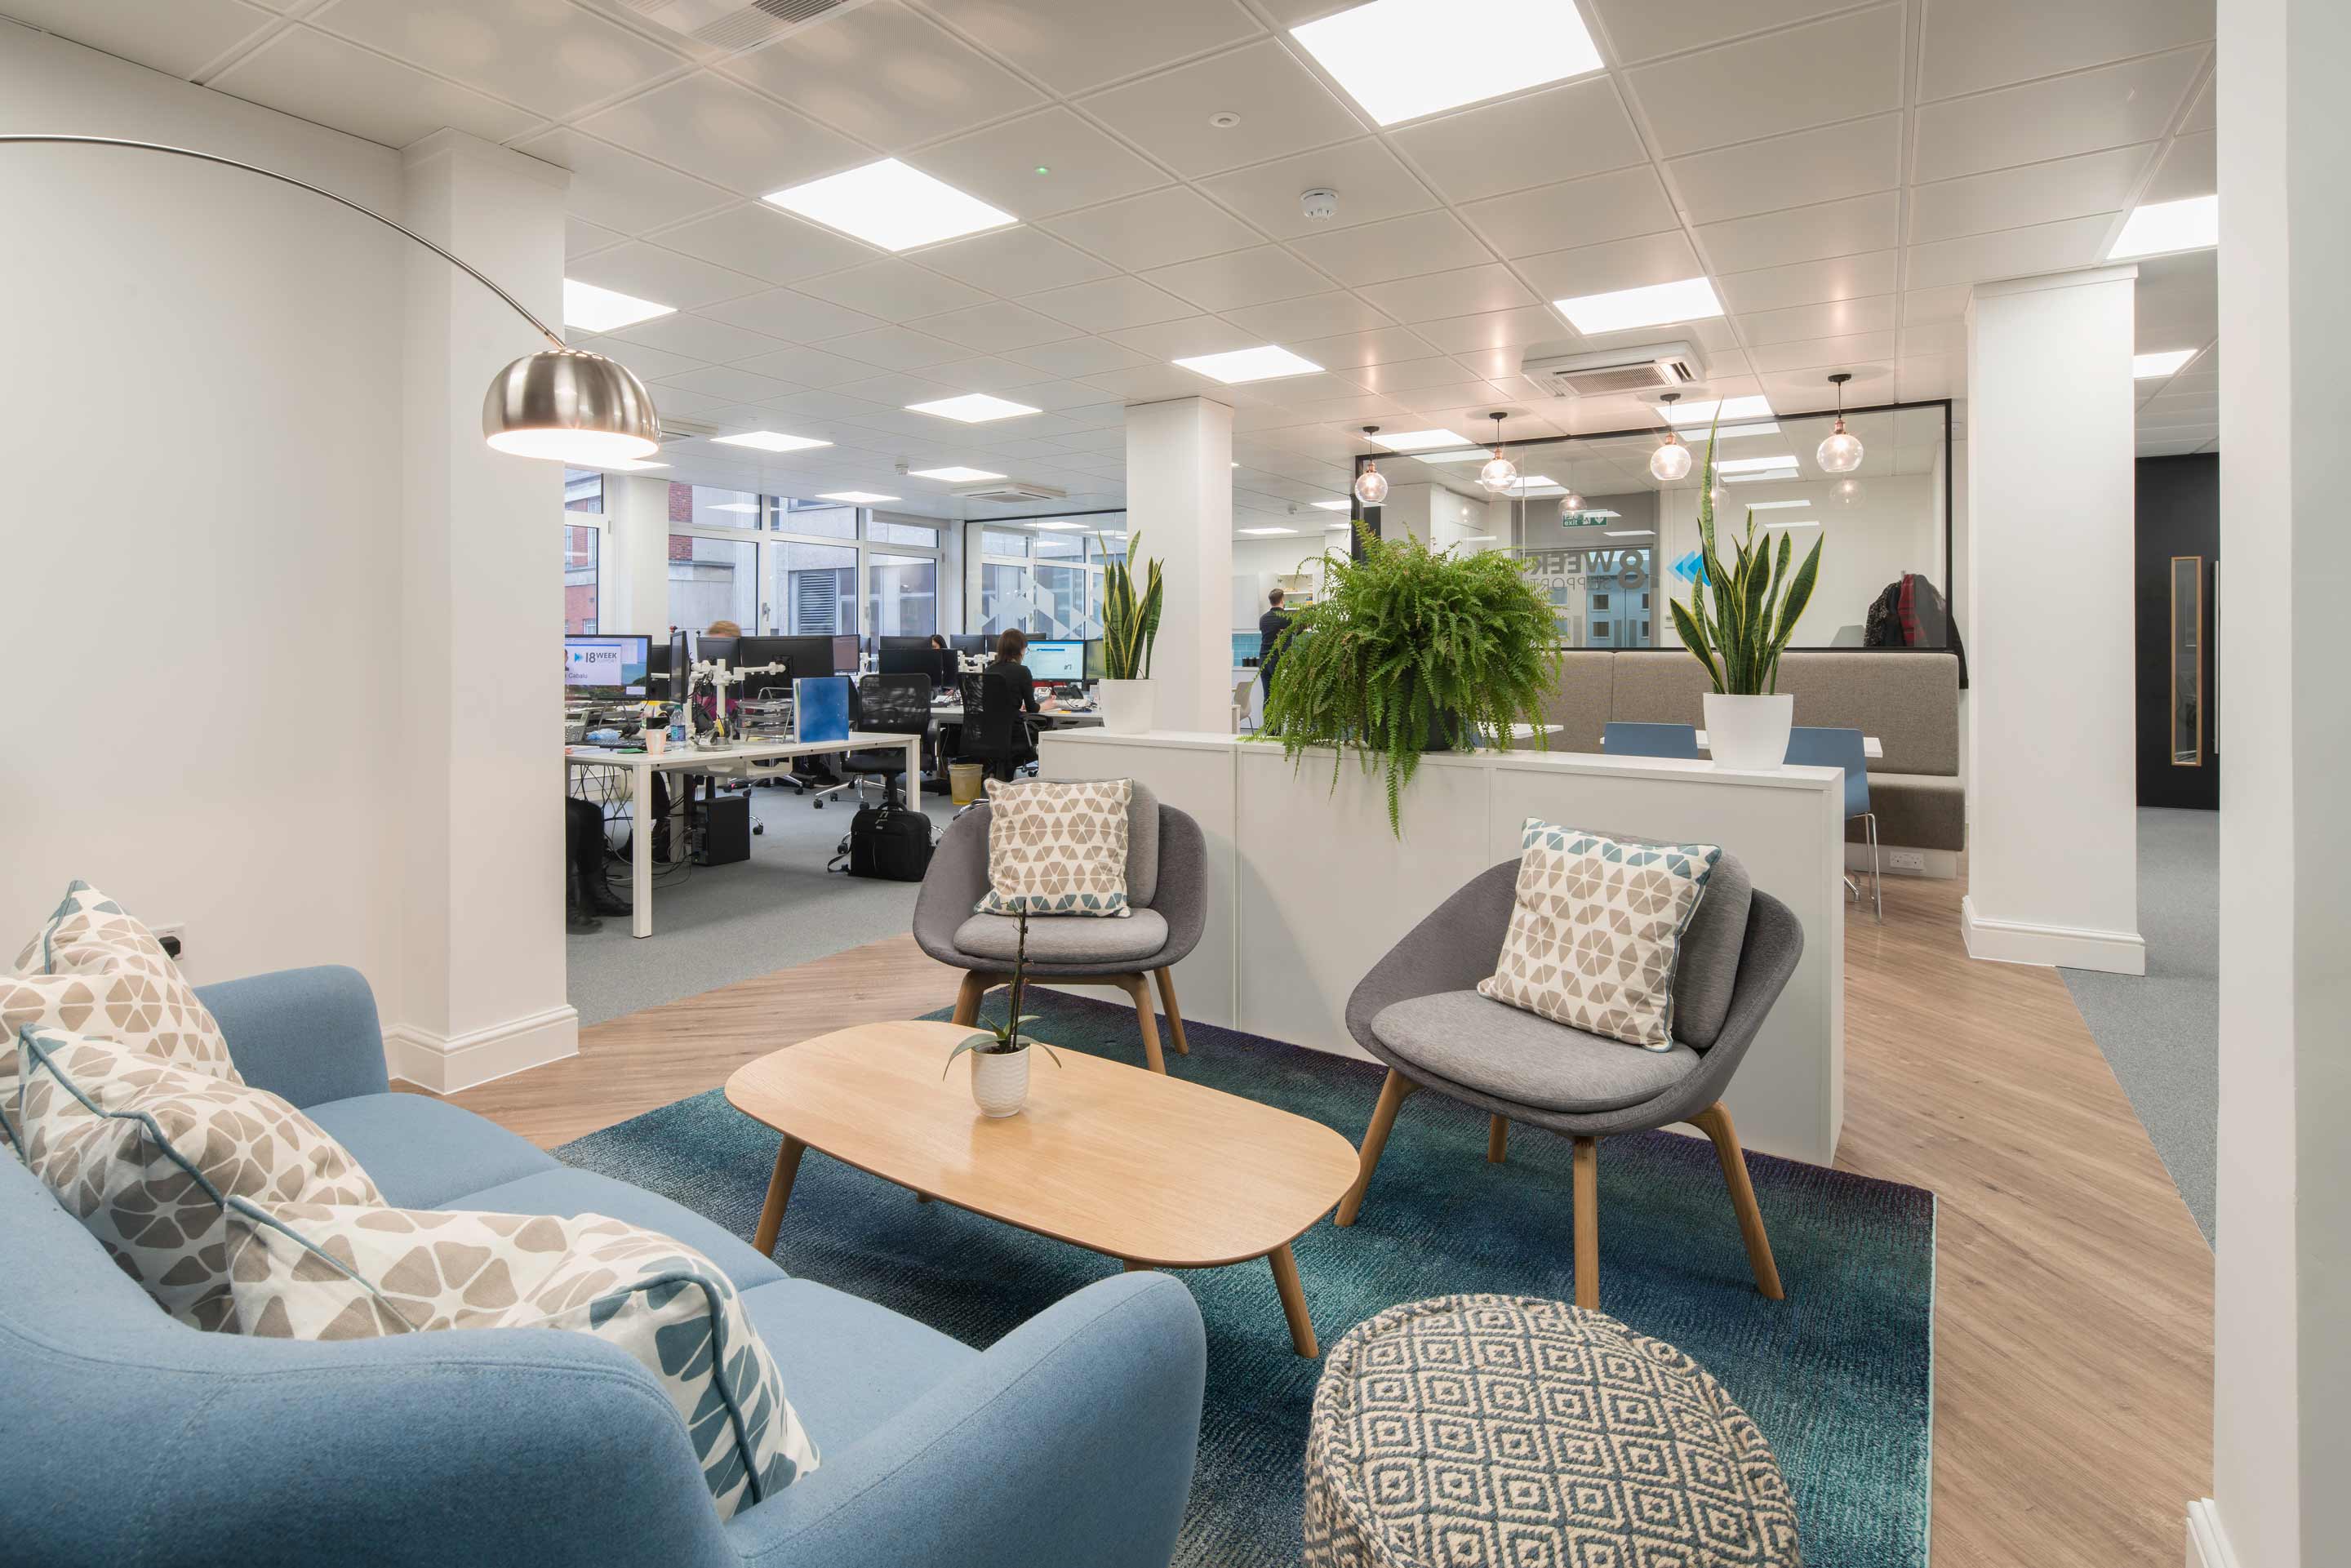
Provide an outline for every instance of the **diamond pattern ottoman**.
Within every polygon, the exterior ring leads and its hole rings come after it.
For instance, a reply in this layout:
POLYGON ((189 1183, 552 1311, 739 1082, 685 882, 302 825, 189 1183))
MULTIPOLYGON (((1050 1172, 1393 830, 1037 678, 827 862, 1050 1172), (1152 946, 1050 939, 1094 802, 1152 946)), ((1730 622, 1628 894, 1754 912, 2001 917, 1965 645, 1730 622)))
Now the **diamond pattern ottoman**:
POLYGON ((1614 1318, 1551 1300, 1460 1294, 1397 1306, 1355 1327, 1331 1351, 1317 1390, 1306 1457, 1304 1533, 1306 1568, 1800 1568, 1793 1502, 1764 1437, 1708 1373, 1675 1347, 1633 1331, 1614 1318))

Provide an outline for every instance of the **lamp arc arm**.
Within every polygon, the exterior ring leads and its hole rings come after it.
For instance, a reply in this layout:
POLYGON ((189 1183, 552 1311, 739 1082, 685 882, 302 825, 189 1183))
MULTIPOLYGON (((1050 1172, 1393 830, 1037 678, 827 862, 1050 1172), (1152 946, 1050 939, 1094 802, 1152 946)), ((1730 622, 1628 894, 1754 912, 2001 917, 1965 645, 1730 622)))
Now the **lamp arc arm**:
POLYGON ((273 170, 217 154, 183 147, 131 139, 54 133, 0 133, 0 143, 29 143, 115 147, 153 152, 188 158, 252 172, 318 194, 383 225, 431 251, 476 280, 519 314, 558 350, 569 349, 563 339, 497 283, 457 256, 386 215, 329 189, 273 170))

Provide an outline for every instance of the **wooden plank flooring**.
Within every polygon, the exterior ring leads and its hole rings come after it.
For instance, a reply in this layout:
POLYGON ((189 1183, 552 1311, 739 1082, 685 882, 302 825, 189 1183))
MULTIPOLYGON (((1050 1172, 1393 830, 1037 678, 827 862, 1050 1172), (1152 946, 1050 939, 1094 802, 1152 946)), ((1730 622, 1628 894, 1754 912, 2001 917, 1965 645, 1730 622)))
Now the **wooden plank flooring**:
MULTIPOLYGON (((1847 1110, 1839 1167, 1928 1187, 1939 1196, 1932 1557, 1937 1568, 2103 1568, 2179 1561, 2186 1502, 2210 1490, 2211 1255, 2054 971, 1969 961, 1958 933, 1961 882, 1891 881, 1883 928, 1859 915, 1847 925, 1847 1110)), ((956 977, 902 936, 586 1029, 580 1056, 455 1095, 455 1100, 549 1146, 721 1082, 743 1061, 855 1021, 912 1016, 953 1003, 956 977)))

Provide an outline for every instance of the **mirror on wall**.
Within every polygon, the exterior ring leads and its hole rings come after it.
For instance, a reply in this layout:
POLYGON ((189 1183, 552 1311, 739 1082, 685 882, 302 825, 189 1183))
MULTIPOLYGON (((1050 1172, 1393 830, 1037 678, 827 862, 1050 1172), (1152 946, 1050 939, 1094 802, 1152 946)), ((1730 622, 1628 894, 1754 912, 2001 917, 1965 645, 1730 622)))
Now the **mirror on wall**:
POLYGON ((2171 760, 2174 766, 2200 767, 2204 759, 2204 652, 2200 639, 2204 588, 2204 559, 2199 556, 2171 557, 2170 607, 2170 697, 2168 706, 2171 760))

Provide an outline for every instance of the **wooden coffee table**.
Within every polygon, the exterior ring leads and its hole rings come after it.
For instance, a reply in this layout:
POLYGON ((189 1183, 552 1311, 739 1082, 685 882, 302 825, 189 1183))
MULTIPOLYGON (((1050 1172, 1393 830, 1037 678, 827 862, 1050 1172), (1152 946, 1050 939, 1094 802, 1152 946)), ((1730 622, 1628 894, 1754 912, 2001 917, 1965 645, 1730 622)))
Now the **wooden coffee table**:
POLYGON ((1061 1051, 1059 1069, 1040 1051, 1032 1060, 1029 1102, 1020 1115, 989 1120, 973 1104, 965 1061, 946 1072, 949 1051, 972 1030, 950 1023, 900 1021, 856 1026, 773 1052, 737 1070, 726 1085, 729 1103, 783 1135, 754 1245, 771 1254, 802 1155, 810 1147, 883 1179, 1008 1224, 1119 1259, 1130 1269, 1216 1267, 1267 1259, 1299 1354, 1318 1354, 1290 1242, 1334 1207, 1358 1176, 1357 1151, 1343 1134, 1317 1122, 1195 1083, 1074 1051, 1061 1051))

